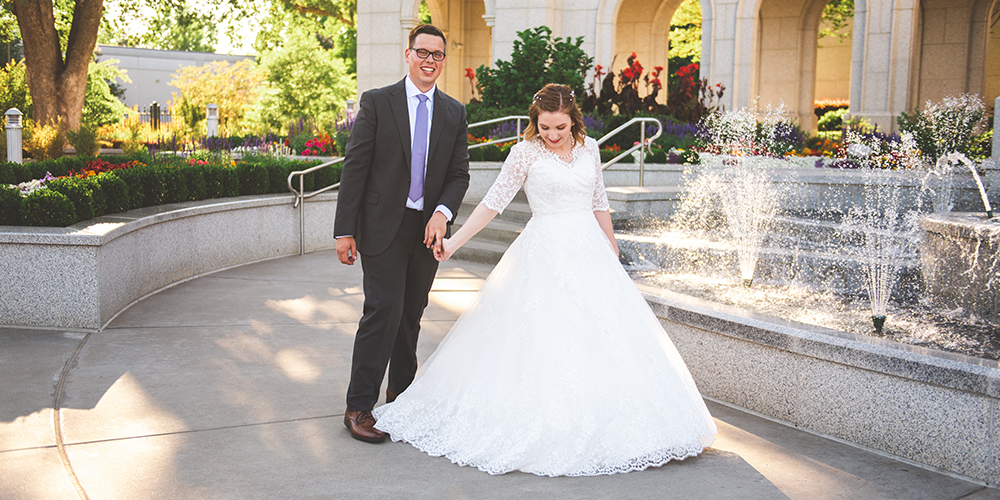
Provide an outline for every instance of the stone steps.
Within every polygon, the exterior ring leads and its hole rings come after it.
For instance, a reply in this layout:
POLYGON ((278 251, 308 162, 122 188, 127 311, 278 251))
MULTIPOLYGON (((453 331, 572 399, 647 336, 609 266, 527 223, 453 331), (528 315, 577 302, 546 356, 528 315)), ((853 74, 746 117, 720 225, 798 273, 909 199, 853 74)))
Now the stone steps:
MULTIPOLYGON (((495 265, 509 246, 523 230, 527 222, 531 217, 531 211, 522 190, 506 208, 503 213, 495 218, 475 236, 454 254, 452 258, 473 262, 495 265)), ((463 203, 452 227, 453 233, 461 227, 478 204, 477 200, 463 203)))

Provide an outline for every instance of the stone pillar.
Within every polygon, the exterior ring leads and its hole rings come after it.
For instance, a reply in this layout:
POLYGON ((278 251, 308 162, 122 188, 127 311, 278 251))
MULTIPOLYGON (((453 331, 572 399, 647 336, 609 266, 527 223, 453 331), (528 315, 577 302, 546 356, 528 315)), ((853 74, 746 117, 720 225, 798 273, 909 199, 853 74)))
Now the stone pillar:
POLYGON ((207 105, 206 115, 207 129, 207 137, 218 137, 219 120, 218 107, 214 102, 207 105))
POLYGON ((1000 97, 995 98, 993 125, 994 134, 992 140, 992 151, 991 158, 982 163, 982 167, 985 173, 985 180, 988 185, 988 196, 991 204, 995 207, 1000 207, 1000 132, 1000 101, 1000 97))
POLYGON ((11 108, 5 113, 6 121, 7 162, 23 163, 22 156, 22 114, 17 108, 11 108))

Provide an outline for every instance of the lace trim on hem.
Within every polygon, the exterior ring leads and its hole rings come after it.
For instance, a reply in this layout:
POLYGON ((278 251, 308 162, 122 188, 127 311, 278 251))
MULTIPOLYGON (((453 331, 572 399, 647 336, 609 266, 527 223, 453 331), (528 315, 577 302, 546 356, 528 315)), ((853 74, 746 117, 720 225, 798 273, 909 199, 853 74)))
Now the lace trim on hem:
POLYGON ((714 442, 714 436, 703 439, 704 444, 676 447, 655 451, 630 460, 620 465, 599 467, 564 473, 497 468, 484 464, 478 464, 471 461, 453 458, 452 454, 426 449, 415 443, 403 439, 390 435, 392 442, 405 442, 413 446, 420 451, 434 457, 443 457, 448 459, 455 465, 472 467, 491 475, 500 475, 515 471, 532 474, 543 477, 578 477, 622 474, 632 472, 641 471, 651 467, 660 467, 672 461, 681 461, 699 455, 714 442))

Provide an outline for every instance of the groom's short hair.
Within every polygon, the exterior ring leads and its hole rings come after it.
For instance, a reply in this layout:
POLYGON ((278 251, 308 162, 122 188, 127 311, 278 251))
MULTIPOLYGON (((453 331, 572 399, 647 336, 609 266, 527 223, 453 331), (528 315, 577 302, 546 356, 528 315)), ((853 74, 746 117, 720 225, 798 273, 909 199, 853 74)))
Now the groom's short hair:
POLYGON ((447 48, 447 41, 443 32, 435 26, 430 24, 420 24, 412 29, 409 34, 408 44, 408 48, 412 49, 416 38, 420 34, 427 34, 439 37, 443 40, 446 48, 447 48))

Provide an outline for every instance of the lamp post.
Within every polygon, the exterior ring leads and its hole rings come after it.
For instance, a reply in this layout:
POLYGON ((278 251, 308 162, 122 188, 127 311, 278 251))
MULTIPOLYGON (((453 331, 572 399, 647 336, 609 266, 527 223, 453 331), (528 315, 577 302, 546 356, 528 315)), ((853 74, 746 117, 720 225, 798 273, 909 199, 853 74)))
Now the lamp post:
POLYGON ((17 108, 11 108, 5 113, 6 121, 7 162, 23 163, 22 154, 22 114, 17 108))

